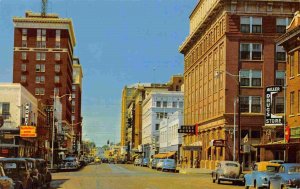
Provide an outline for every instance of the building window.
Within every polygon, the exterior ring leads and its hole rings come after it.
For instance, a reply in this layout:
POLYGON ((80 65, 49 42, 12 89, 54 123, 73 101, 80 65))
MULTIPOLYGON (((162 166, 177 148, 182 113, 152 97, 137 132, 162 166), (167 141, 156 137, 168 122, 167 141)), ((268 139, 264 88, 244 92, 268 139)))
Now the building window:
POLYGON ((241 17, 241 32, 246 33, 262 33, 262 18, 258 17, 241 17))
POLYGON ((55 64, 55 72, 60 72, 60 65, 59 64, 55 64))
POLYGON ((45 76, 40 76, 40 83, 44 84, 45 82, 45 76))
POLYGON ((262 72, 257 70, 241 70, 241 74, 240 72, 241 78, 241 86, 247 86, 251 87, 256 86, 254 87, 258 86, 261 86, 262 76, 262 72))
POLYGON ((177 102, 175 100, 173 103, 172 101, 172 106, 173 108, 177 108, 177 102))
POLYGON ((46 53, 44 52, 40 52, 36 53, 36 60, 46 60, 46 53))
POLYGON ((167 106, 167 101, 163 101, 163 107, 166 108, 167 106))
POLYGON ((246 97, 240 97, 241 107, 241 112, 246 113, 260 113, 261 111, 261 97, 252 96, 248 96, 246 97))
POLYGON ((179 102, 179 108, 183 108, 183 102, 179 102))
POLYGON ((242 60, 261 60, 262 58, 262 44, 256 43, 241 43, 240 46, 240 56, 242 60))
POLYGON ((37 48, 46 48, 46 29, 37 29, 37 40, 36 38, 37 43, 36 44, 37 48))
POLYGON ((260 135, 260 131, 251 131, 251 138, 260 138, 261 136, 260 135))
POLYGON ((54 78, 54 82, 57 83, 61 82, 60 81, 60 77, 59 76, 55 76, 54 78))
POLYGON ((58 61, 61 59, 60 54, 61 53, 55 53, 55 60, 58 61))
POLYGON ((57 95, 59 95, 59 88, 54 88, 54 93, 57 95))
POLYGON ((60 43, 61 42, 57 41, 55 43, 55 48, 60 48, 60 43))
POLYGON ((75 116, 73 114, 72 116, 72 121, 76 120, 75 119, 75 116))
POLYGON ((73 92, 72 95, 73 100, 76 96, 73 92))
POLYGON ((27 47, 27 29, 22 29, 22 47, 27 47))
POLYGON ((292 55, 291 53, 289 57, 291 58, 289 58, 290 68, 290 77, 294 77, 294 72, 295 74, 294 69, 294 55, 292 52, 292 55))
POLYGON ((39 94, 42 95, 46 94, 45 93, 45 89, 44 88, 40 88, 39 90, 39 94))
POLYGON ((75 106, 72 106, 72 113, 75 113, 75 106))
POLYGON ((157 101, 156 103, 156 107, 161 107, 161 101, 157 101))
POLYGON ((21 64, 21 71, 26 71, 26 64, 21 64))
POLYGON ((35 83, 40 83, 40 76, 36 76, 35 83))
POLYGON ((276 32, 279 33, 286 33, 286 28, 289 24, 291 21, 291 19, 289 18, 277 18, 276 21, 276 32))
POLYGON ((284 97, 276 97, 275 100, 275 112, 276 114, 283 113, 284 113, 284 97))
POLYGON ((4 120, 7 119, 9 119, 10 115, 10 103, 0 103, 0 112, 4 120))
POLYGON ((76 91, 76 86, 74 85, 72 85, 72 90, 75 91, 76 91))
POLYGON ((291 92, 290 95, 290 115, 294 115, 294 92, 291 92))
POLYGON ((26 52, 22 52, 21 55, 22 55, 21 59, 22 57, 22 60, 27 60, 27 53, 26 52))
POLYGON ((155 126, 155 130, 159 130, 160 124, 156 124, 155 126))
POLYGON ((23 36, 27 36, 27 29, 22 29, 22 34, 23 36))
POLYGON ((285 71, 282 71, 276 70, 276 76, 275 85, 279 85, 284 86, 285 84, 285 71))
POLYGON ((284 49, 283 50, 283 46, 277 46, 276 44, 276 57, 277 61, 286 61, 286 53, 284 49))
POLYGON ((72 100, 72 105, 75 106, 75 102, 76 101, 72 100))
POLYGON ((35 95, 39 95, 39 88, 35 88, 35 95))
POLYGON ((26 75, 21 75, 21 81, 22 83, 26 82, 26 75))
POLYGON ((27 47, 27 40, 22 40, 22 47, 27 47))

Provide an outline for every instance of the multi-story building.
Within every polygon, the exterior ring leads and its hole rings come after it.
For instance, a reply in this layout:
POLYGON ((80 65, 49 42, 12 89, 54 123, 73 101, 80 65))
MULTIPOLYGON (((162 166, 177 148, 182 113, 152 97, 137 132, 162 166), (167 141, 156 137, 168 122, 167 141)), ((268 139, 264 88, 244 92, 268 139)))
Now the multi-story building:
POLYGON ((180 75, 175 75, 171 77, 170 81, 165 84, 143 83, 138 83, 130 86, 126 86, 123 90, 122 97, 121 132, 121 145, 123 149, 128 149, 121 152, 127 152, 127 158, 130 159, 137 153, 141 153, 142 135, 142 103, 145 98, 146 94, 153 90, 158 91, 180 91, 183 83, 183 77, 180 75))
MULTIPOLYGON (((14 63, 13 70, 13 83, 20 83, 38 99, 47 105, 53 105, 53 95, 58 96, 62 104, 62 111, 55 114, 62 114, 62 125, 65 135, 63 138, 67 137, 67 141, 61 141, 62 144, 70 144, 71 139, 72 105, 68 98, 71 93, 72 95, 73 53, 76 42, 72 20, 68 18, 61 18, 56 14, 48 14, 43 16, 39 13, 34 13, 30 12, 26 12, 25 17, 13 17, 14 29, 14 55, 13 59, 14 63)), ((72 146, 68 145, 63 146, 67 146, 69 151, 71 150, 72 146)))
POLYGON ((182 142, 182 134, 177 132, 183 124, 183 108, 181 110, 170 114, 167 118, 165 118, 160 122, 160 126, 159 131, 160 132, 159 137, 159 153, 162 153, 173 152, 177 153, 177 158, 180 158, 180 149, 182 142))
POLYGON ((73 58, 73 76, 72 95, 72 119, 73 139, 74 137, 73 144, 73 150, 79 152, 79 147, 81 143, 82 139, 82 123, 83 119, 81 113, 81 108, 82 88, 82 82, 83 74, 82 67, 80 63, 79 58, 73 58))
POLYGON ((0 126, 0 141, 1 139, 0 148, 0 156, 5 157, 35 157, 38 152, 38 141, 36 137, 30 138, 24 138, 20 137, 20 127, 25 125, 44 128, 41 120, 41 125, 38 125, 39 116, 38 109, 38 100, 25 88, 20 84, 2 83, 0 86, 0 119, 3 119, 3 125, 0 126))
POLYGON ((143 152, 144 156, 149 158, 153 155, 157 154, 159 152, 160 130, 160 124, 163 119, 169 117, 173 112, 179 111, 183 109, 183 93, 180 91, 152 91, 146 94, 145 99, 142 104, 142 140, 143 152))
MULTIPOLYGON (((267 141, 264 126, 264 87, 276 84, 283 84, 286 61, 285 53, 282 47, 276 46, 275 39, 285 32, 285 28, 288 24, 294 13, 300 7, 298 2, 287 0, 278 1, 244 0, 204 0, 198 2, 190 17, 190 33, 183 43, 179 48, 179 52, 184 55, 184 89, 185 93, 184 124, 197 126, 198 135, 186 135, 183 142, 186 146, 198 142, 198 149, 189 150, 187 147, 183 154, 188 160, 188 166, 193 167, 193 159, 197 158, 201 160, 200 167, 213 168, 218 160, 233 160, 234 152, 239 161, 244 163, 245 167, 249 167, 251 162, 260 160, 260 154, 264 154, 264 150, 256 150, 252 145, 267 141), (240 112, 240 118, 236 115, 236 123, 241 129, 237 132, 235 140, 233 136, 234 118, 234 103, 238 96, 239 100, 236 112, 240 112), (215 146, 213 141, 221 139, 224 143, 220 146, 215 146), (236 144, 237 148, 233 151, 234 140, 236 144), (248 137, 246 141, 237 139, 248 137)), ((283 113, 283 100, 281 96, 276 101, 279 113, 283 113)), ((282 152, 273 155, 274 159, 281 158, 282 152)), ((281 137, 280 133, 275 136, 281 137)))
MULTIPOLYGON (((278 39, 280 45, 283 45, 288 54, 288 61, 286 65, 286 101, 285 99, 286 107, 286 135, 285 144, 271 144, 270 147, 272 150, 277 149, 281 149, 286 150, 286 161, 291 162, 295 162, 300 163, 300 42, 300 13, 298 10, 295 15, 291 23, 287 28, 287 32, 282 36, 278 39)), ((266 145, 265 148, 269 148, 266 145)))

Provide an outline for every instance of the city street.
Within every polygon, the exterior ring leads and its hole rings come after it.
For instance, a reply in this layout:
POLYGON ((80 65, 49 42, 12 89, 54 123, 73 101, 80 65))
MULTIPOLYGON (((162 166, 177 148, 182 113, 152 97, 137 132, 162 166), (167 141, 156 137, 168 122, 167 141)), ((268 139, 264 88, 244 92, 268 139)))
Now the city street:
POLYGON ((209 174, 197 174, 189 175, 176 173, 162 172, 143 167, 136 167, 132 165, 116 164, 102 164, 100 165, 90 165, 85 167, 81 170, 76 172, 67 172, 53 173, 53 180, 51 185, 51 189, 63 188, 64 189, 73 189, 77 188, 84 189, 193 189, 197 188, 206 189, 210 189, 243 188, 243 186, 234 186, 229 183, 219 184, 212 183, 212 181, 209 174))

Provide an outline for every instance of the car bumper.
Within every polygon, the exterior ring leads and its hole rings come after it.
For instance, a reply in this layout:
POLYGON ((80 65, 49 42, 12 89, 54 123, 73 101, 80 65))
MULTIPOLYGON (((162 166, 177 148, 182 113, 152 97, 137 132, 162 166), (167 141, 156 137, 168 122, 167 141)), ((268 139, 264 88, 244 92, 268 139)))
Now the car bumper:
POLYGON ((219 180, 226 181, 235 181, 242 182, 243 180, 243 178, 237 178, 223 177, 219 177, 219 180))

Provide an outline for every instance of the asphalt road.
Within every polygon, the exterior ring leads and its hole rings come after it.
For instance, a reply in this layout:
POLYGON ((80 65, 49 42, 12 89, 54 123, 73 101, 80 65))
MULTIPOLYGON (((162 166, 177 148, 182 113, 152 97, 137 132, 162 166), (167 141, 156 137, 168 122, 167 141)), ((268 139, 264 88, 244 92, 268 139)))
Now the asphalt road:
POLYGON ((51 189, 56 189, 60 188, 67 189, 224 189, 245 188, 242 186, 234 186, 229 183, 217 184, 212 182, 209 174, 190 174, 190 175, 168 172, 162 172, 143 167, 136 167, 132 165, 116 164, 103 164, 99 165, 89 165, 78 171, 53 173, 53 180, 51 184, 51 189))

